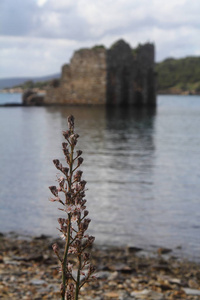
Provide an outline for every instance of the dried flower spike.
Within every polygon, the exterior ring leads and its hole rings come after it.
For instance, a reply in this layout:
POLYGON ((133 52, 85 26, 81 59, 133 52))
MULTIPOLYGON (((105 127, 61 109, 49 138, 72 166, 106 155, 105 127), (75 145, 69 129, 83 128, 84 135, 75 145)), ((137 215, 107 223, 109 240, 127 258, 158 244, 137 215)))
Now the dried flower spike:
POLYGON ((81 170, 77 170, 83 162, 83 158, 81 157, 82 151, 77 149, 75 156, 75 148, 78 141, 79 135, 74 133, 74 116, 68 116, 68 124, 69 130, 63 131, 63 135, 67 142, 62 143, 64 156, 68 166, 64 168, 58 159, 54 159, 53 162, 56 168, 64 174, 58 178, 58 187, 54 186, 50 186, 49 189, 56 198, 51 198, 51 202, 58 201, 64 206, 59 209, 66 213, 66 218, 59 218, 58 221, 60 227, 59 229, 61 237, 65 242, 64 254, 61 256, 59 247, 56 243, 52 246, 54 251, 60 262, 61 266, 62 279, 60 291, 61 297, 62 300, 78 300, 80 289, 85 283, 96 277, 92 275, 96 269, 89 263, 90 253, 86 250, 89 249, 93 243, 95 238, 86 234, 86 232, 91 221, 89 218, 86 218, 89 213, 86 209, 85 189, 86 181, 81 179, 83 173, 81 170), (75 277, 73 271, 72 273, 73 265, 70 261, 72 256, 76 255, 77 263, 75 267, 78 270, 75 277))

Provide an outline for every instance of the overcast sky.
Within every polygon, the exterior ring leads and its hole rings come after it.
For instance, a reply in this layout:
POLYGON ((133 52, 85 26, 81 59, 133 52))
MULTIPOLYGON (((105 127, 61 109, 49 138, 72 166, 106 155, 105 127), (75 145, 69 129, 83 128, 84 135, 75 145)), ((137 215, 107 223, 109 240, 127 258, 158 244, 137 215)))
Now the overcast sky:
POLYGON ((89 47, 100 44, 110 47, 115 41, 122 38, 126 40, 132 47, 136 47, 138 43, 154 42, 156 48, 156 61, 160 61, 168 57, 173 57, 177 58, 192 55, 200 55, 200 0, 0 0, 0 78, 8 77, 39 76, 48 75, 60 72, 61 66, 69 61, 72 56, 74 51, 80 48, 89 47))

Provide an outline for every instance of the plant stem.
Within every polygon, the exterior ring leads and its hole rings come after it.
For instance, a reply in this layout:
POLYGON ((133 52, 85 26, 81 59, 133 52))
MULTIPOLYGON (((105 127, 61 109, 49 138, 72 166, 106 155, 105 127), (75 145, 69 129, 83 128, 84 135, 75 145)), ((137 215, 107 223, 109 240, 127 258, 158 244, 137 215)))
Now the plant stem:
MULTIPOLYGON (((68 254, 68 252, 70 244, 70 240, 71 222, 71 215, 69 212, 68 217, 68 222, 67 235, 67 239, 66 241, 64 253, 62 265, 62 281, 63 287, 62 300, 65 300, 66 284, 66 266, 68 254)), ((73 169, 73 154, 74 148, 71 144, 70 164, 70 173, 69 184, 68 189, 70 193, 71 190, 72 183, 73 169)))
POLYGON ((75 296, 75 300, 78 300, 80 285, 80 277, 81 263, 82 263, 81 260, 81 254, 79 254, 78 257, 79 264, 78 267, 77 275, 76 288, 75 296))
POLYGON ((68 220, 69 224, 68 222, 67 238, 65 246, 64 255, 62 265, 62 276, 63 290, 63 294, 61 299, 64 300, 65 300, 66 281, 66 265, 68 253, 70 241, 70 237, 71 223, 71 216, 72 215, 68 214, 68 220))

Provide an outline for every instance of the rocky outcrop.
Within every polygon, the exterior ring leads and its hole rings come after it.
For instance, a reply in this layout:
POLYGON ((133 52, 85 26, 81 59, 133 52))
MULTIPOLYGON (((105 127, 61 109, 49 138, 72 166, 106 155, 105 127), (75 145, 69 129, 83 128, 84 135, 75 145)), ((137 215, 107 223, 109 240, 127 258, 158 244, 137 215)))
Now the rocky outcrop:
POLYGON ((40 95, 35 92, 34 92, 31 90, 26 90, 23 95, 22 98, 22 105, 25 106, 40 106, 44 104, 44 96, 40 95))
POLYGON ((154 44, 139 45, 134 51, 125 41, 121 40, 114 44, 111 48, 107 50, 102 46, 89 49, 82 49, 75 52, 71 60, 70 64, 67 64, 62 67, 62 74, 60 82, 55 82, 50 86, 44 99, 44 104, 75 104, 118 105, 156 105, 156 100, 154 62, 154 44))

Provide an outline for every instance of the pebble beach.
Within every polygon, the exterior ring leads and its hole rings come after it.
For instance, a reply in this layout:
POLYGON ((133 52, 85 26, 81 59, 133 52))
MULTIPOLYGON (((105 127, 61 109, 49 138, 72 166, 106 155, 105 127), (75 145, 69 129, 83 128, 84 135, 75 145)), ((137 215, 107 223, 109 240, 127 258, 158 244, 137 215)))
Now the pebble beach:
MULTIPOLYGON (((92 258, 92 262, 97 268, 96 274, 97 280, 89 283, 83 287, 81 291, 80 300, 105 300, 109 299, 124 300, 144 299, 149 300, 185 299, 196 300, 200 299, 200 264, 175 257, 170 249, 158 248, 156 252, 148 255, 141 249, 134 247, 113 247, 99 246, 95 245, 91 250, 92 258)), ((8 299, 17 300, 22 299, 26 300, 53 299, 60 299, 59 288, 61 280, 58 268, 58 262, 52 249, 52 245, 55 241, 62 246, 62 241, 45 236, 23 238, 16 235, 7 235, 1 234, 0 241, 0 299, 10 300, 8 299)))

